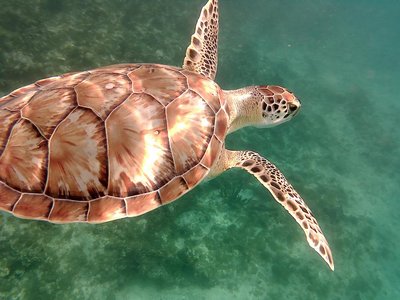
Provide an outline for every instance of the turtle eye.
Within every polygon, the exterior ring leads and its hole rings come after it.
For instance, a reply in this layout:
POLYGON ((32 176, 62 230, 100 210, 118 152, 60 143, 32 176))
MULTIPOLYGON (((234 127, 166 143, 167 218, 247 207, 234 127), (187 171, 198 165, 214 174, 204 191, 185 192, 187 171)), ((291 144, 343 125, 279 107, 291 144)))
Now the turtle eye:
POLYGON ((289 110, 291 113, 295 112, 298 108, 298 106, 292 103, 290 103, 289 106, 289 110))

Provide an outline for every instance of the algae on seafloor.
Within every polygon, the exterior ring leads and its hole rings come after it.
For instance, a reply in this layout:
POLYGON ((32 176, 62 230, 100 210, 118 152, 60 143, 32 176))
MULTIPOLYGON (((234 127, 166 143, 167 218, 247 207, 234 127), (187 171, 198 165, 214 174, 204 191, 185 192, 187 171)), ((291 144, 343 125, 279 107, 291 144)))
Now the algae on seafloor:
MULTIPOLYGON (((0 299, 314 299, 399 299, 399 240, 395 238, 400 225, 398 217, 400 131, 396 120, 400 104, 397 98, 400 43, 398 24, 400 5, 397 1, 378 2, 353 0, 344 2, 320 1, 221 1, 220 61, 217 82, 227 90, 253 84, 280 84, 294 91, 302 102, 302 111, 291 122, 272 129, 246 128, 227 138, 227 147, 234 149, 250 149, 260 152, 279 167, 312 208, 330 243, 336 264, 333 274, 308 246, 301 230, 253 177, 239 170, 232 170, 214 180, 204 183, 178 201, 143 216, 94 226, 82 224, 59 225, 18 219, 0 212, 0 299)), ((50 0, 14 1, 0 0, 0 95, 41 78, 66 72, 84 70, 103 65, 127 62, 156 62, 180 66, 202 4, 206 1, 117 0, 59 1, 50 0)))

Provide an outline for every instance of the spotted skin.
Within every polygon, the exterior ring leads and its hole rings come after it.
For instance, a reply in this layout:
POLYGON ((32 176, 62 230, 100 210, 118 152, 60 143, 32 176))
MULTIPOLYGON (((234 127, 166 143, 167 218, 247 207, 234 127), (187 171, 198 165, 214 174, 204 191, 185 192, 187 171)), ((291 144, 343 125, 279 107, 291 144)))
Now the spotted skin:
POLYGON ((334 264, 331 251, 328 243, 318 223, 310 209, 298 193, 294 189, 277 167, 266 159, 261 156, 257 153, 250 151, 233 151, 225 150, 226 163, 225 163, 226 169, 237 167, 241 168, 245 170, 256 177, 260 183, 270 191, 276 201, 284 207, 302 228, 307 238, 309 244, 326 262, 333 271, 334 269, 334 264))
POLYGON ((260 94, 263 99, 262 102, 263 117, 266 118, 270 115, 272 115, 271 122, 277 121, 288 118, 294 112, 298 109, 299 104, 294 104, 298 101, 293 94, 286 89, 279 86, 269 85, 271 86, 262 86, 256 87, 256 91, 260 94))
POLYGON ((210 79, 214 80, 217 72, 218 54, 218 39, 219 23, 218 0, 209 0, 207 4, 203 8, 201 12, 200 17, 197 23, 195 31, 191 38, 191 44, 187 47, 186 56, 184 60, 183 67, 185 69, 196 72, 210 79))

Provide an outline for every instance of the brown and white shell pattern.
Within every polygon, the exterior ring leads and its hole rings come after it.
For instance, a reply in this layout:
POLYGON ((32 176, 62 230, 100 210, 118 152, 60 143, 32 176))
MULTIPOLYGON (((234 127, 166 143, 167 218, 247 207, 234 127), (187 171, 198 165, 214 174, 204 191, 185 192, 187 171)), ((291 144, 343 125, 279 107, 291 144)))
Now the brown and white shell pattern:
POLYGON ((0 210, 8 211, 19 217, 60 223, 73 222, 104 222, 124 217, 140 215, 178 198, 199 183, 207 174, 221 151, 228 124, 226 106, 220 89, 213 81, 195 73, 178 68, 151 64, 128 64, 107 67, 45 79, 19 89, 0 99, 0 210))

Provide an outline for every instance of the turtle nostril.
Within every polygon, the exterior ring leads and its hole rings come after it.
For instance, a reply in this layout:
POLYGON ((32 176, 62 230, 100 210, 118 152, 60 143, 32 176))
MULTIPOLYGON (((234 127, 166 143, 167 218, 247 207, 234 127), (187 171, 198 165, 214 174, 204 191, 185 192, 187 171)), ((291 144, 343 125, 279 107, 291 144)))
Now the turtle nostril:
POLYGON ((290 112, 295 112, 298 108, 298 106, 294 105, 296 104, 291 103, 290 102, 289 107, 290 112))

